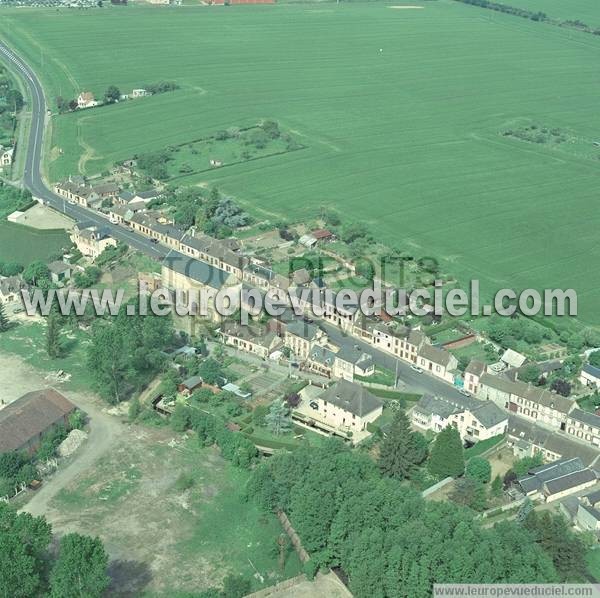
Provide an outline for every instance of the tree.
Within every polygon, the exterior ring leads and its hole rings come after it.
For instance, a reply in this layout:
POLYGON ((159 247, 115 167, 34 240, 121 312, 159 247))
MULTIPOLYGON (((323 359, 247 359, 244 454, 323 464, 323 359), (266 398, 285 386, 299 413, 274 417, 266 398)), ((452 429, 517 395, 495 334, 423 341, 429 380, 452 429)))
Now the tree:
POLYGON ((108 556, 100 539, 73 533, 65 535, 61 540, 58 557, 52 569, 50 577, 50 598, 100 598, 108 587, 110 579, 107 574, 108 556))
POLYGON ((76 100, 72 99, 73 100, 70 100, 68 104, 69 110, 74 111, 78 108, 78 104, 76 100))
POLYGON ((47 318, 46 341, 46 348, 48 356, 52 359, 60 357, 62 350, 60 338, 61 328, 61 324, 60 315, 53 311, 51 312, 47 318))
POLYGON ((536 383, 540 380, 541 372, 540 367, 535 364, 529 364, 522 369, 519 373, 519 379, 524 382, 529 383, 536 383))
POLYGON ((57 96, 56 99, 56 103, 59 113, 63 113, 67 111, 69 108, 68 101, 66 100, 61 96, 57 96))
POLYGON ((20 111, 24 104, 24 100, 22 95, 20 91, 16 89, 10 89, 6 95, 6 103, 15 113, 20 111))
POLYGON ((467 477, 458 479, 454 484, 454 487, 450 495, 452 501, 459 505, 469 507, 477 511, 484 511, 487 503, 485 489, 482 483, 478 480, 467 477))
POLYGON ((27 598, 40 594, 41 581, 44 564, 45 553, 51 538, 51 526, 41 517, 35 517, 25 513, 17 514, 15 510, 6 503, 0 502, 0 596, 15 598, 27 598))
POLYGON ((189 407, 181 403, 177 403, 171 415, 170 420, 171 427, 178 432, 183 432, 189 428, 191 422, 190 411, 189 407))
POLYGON ((224 580, 223 584, 222 597, 225 598, 241 598, 249 593, 251 589, 251 585, 250 580, 241 576, 230 574, 224 580))
POLYGON ((6 331, 9 327, 10 326, 10 322, 6 314, 4 303, 0 300, 0 332, 6 331))
POLYGON ((489 482, 491 478, 491 466, 489 461, 482 457, 478 456, 473 456, 468 462, 466 466, 465 473, 466 477, 477 480, 484 484, 489 482))
POLYGON ((119 89, 114 85, 110 85, 105 92, 104 99, 106 103, 111 104, 117 102, 120 98, 121 94, 119 89))
POLYGON ((565 397, 569 396, 571 392, 571 384, 563 379, 558 378, 553 380, 550 386, 551 390, 555 391, 559 394, 565 397))
POLYGON ((265 417, 266 423, 269 429, 276 435, 280 435, 289 432, 291 429, 291 418, 288 405, 280 399, 276 399, 272 404, 267 415, 265 417))
POLYGON ((37 286, 43 281, 50 281, 50 271, 47 265, 41 261, 38 260, 30 263, 24 270, 22 275, 24 280, 32 285, 37 286))
POLYGON ((534 508, 533 504, 529 497, 525 497, 525 498, 521 505, 520 505, 515 518, 516 523, 523 525, 529 514, 534 508))
POLYGON ((427 455, 427 448, 417 438, 417 434, 410 429, 410 423, 405 413, 399 409, 395 414, 389 430, 381 445, 378 464, 381 471, 384 475, 401 480, 410 477, 414 473, 416 466, 423 462, 427 455))
POLYGON ((458 430, 452 426, 448 426, 438 434, 433 444, 429 461, 428 468, 431 474, 441 479, 448 476, 457 477, 463 474, 465 466, 464 461, 464 451, 458 430))
POLYGON ((493 480, 490 489, 490 495, 495 498, 501 497, 503 488, 502 479, 498 474, 493 480))

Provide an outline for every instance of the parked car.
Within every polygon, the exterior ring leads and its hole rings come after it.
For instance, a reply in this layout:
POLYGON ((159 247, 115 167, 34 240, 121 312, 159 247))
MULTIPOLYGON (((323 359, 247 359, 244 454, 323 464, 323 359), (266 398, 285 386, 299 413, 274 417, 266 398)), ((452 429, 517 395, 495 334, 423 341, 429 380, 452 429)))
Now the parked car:
POLYGON ((459 388, 461 389, 458 389, 458 392, 463 395, 467 397, 471 397, 471 395, 468 391, 463 388, 459 388))
POLYGON ((411 366, 410 364, 410 368, 414 371, 418 373, 423 373, 423 369, 419 367, 416 365, 412 364, 411 366))
POLYGON ((158 244, 159 240, 155 238, 152 238, 151 237, 150 242, 154 244, 158 244))

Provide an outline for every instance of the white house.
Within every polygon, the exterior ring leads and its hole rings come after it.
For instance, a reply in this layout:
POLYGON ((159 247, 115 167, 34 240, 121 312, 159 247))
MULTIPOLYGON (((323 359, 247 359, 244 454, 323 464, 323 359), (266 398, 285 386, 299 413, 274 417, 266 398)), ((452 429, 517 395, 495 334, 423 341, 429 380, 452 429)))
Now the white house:
POLYGON ((458 364, 456 357, 446 350, 427 344, 423 344, 418 352, 417 365, 429 373, 450 383, 453 383, 458 364))
POLYGON ((584 365, 580 375, 579 380, 583 385, 596 389, 600 388, 600 368, 598 368, 589 364, 584 365))
POLYGON ((98 102, 96 101, 93 93, 89 91, 85 91, 80 93, 77 99, 77 105, 79 109, 91 108, 98 105, 98 102))

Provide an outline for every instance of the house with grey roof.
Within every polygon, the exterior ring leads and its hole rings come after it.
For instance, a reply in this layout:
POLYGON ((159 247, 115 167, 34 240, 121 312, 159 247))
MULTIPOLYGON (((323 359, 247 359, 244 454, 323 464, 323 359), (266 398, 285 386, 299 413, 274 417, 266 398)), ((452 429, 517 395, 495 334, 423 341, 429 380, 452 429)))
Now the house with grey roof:
POLYGON ((568 415, 565 429, 566 433, 590 444, 600 450, 600 416, 574 407, 568 415))
POLYGON ((465 370, 464 375, 464 382, 463 387, 469 392, 474 395, 476 395, 479 389, 479 384, 481 376, 485 373, 487 367, 485 363, 476 359, 472 359, 465 370))
POLYGON ((308 322, 300 318, 287 323, 283 339, 285 344, 297 359, 303 360, 307 358, 313 344, 322 345, 326 343, 327 339, 326 333, 313 323, 308 322))
POLYGON ((27 283, 23 280, 21 276, 11 276, 9 277, 0 277, 0 301, 5 304, 12 304, 21 301, 21 291, 28 288, 27 283))
POLYGON ((593 366, 589 364, 585 364, 582 369, 581 373, 579 377, 579 381, 584 385, 590 388, 596 389, 600 389, 600 368, 593 366))
POLYGON ((458 362, 456 357, 448 351, 442 348, 434 346, 430 344, 424 343, 418 351, 417 365, 427 372, 434 376, 442 379, 449 383, 453 383, 457 372, 458 362))
POLYGON ((256 355, 264 360, 272 353, 283 345, 281 338, 274 332, 262 326, 256 326, 242 325, 235 322, 224 322, 219 331, 219 333, 224 343, 237 349, 243 351, 256 355))
POLYGON ((391 354, 410 363, 417 364, 418 353, 424 345, 431 343, 426 335, 420 330, 396 325, 388 325, 381 323, 371 329, 372 333, 371 344, 379 349, 391 354))
POLYGON ((587 444, 564 432, 536 424, 517 416, 510 414, 508 420, 507 442, 517 457, 530 457, 538 453, 542 454, 545 461, 551 461, 579 457, 586 466, 595 466, 600 456, 600 449, 587 444))
POLYGON ((301 401, 292 414, 292 418, 299 424, 316 428, 327 433, 337 435, 358 443, 371 434, 367 429, 368 424, 380 417, 383 411, 383 402, 360 385, 344 380, 340 380, 323 391, 318 387, 310 385, 300 392, 301 401))
POLYGON ((555 501, 596 484, 598 479, 596 471, 585 466, 579 457, 567 459, 562 459, 531 469, 528 473, 517 480, 516 484, 525 495, 531 498, 539 498, 547 502, 555 501))
POLYGON ((352 346, 344 345, 336 352, 333 366, 332 375, 335 378, 342 378, 350 381, 354 381, 354 376, 369 377, 375 373, 375 367, 372 356, 361 349, 357 346, 352 346))
POLYGON ((518 381, 512 381, 501 375, 494 375, 485 372, 481 377, 477 396, 481 399, 493 401, 500 407, 531 421, 557 429, 564 429, 566 425, 567 415, 576 406, 573 400, 562 396, 553 391, 518 381))
POLYGON ((504 434, 508 425, 508 414, 490 402, 483 402, 473 398, 461 396, 456 398, 436 397, 429 395, 424 395, 413 408, 411 415, 413 425, 422 430, 430 430, 437 433, 448 426, 455 427, 464 441, 476 442, 504 434))

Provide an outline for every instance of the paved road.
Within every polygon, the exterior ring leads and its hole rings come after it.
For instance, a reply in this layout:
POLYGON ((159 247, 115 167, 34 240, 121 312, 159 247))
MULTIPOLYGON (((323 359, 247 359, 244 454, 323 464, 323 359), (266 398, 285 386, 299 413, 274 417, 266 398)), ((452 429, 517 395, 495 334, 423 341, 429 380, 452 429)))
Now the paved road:
POLYGON ((0 42, 0 59, 11 63, 16 72, 20 74, 30 91, 31 105, 31 124, 24 169, 24 177, 23 182, 26 188, 30 190, 34 197, 42 199, 45 203, 77 221, 91 222, 97 225, 108 227, 112 236, 117 239, 153 258, 159 260, 165 257, 168 253, 174 254, 168 248, 153 244, 150 240, 121 226, 111 224, 106 217, 93 210, 69 203, 49 189, 41 174, 42 155, 44 143, 45 119, 47 118, 45 98, 41 84, 32 69, 4 43, 0 42))
POLYGON ((330 324, 319 322, 320 326, 326 331, 330 339, 337 345, 352 347, 357 346, 372 356, 375 364, 398 373, 398 386, 400 390, 424 393, 450 398, 461 398, 462 396, 457 390, 448 384, 425 373, 419 373, 412 370, 409 364, 389 354, 374 347, 368 343, 346 334, 330 324))
MULTIPOLYGON (((0 42, 0 57, 6 61, 10 61, 23 78, 30 90, 32 119, 24 173, 24 184, 35 197, 43 199, 47 204, 77 221, 89 221, 109 228, 113 237, 157 260, 161 260, 167 255, 183 255, 158 244, 154 244, 148 239, 122 226, 112 224, 96 211, 68 203, 49 189, 41 175, 41 162, 46 114, 46 105, 42 86, 32 69, 6 45, 0 42)), ((384 352, 378 350, 363 341, 345 335, 333 326, 322 324, 332 340, 339 344, 352 346, 357 344, 373 356, 376 364, 394 371, 398 370, 400 385, 402 389, 449 397, 460 397, 459 393, 450 386, 426 374, 419 374, 411 369, 409 365, 384 352)))

